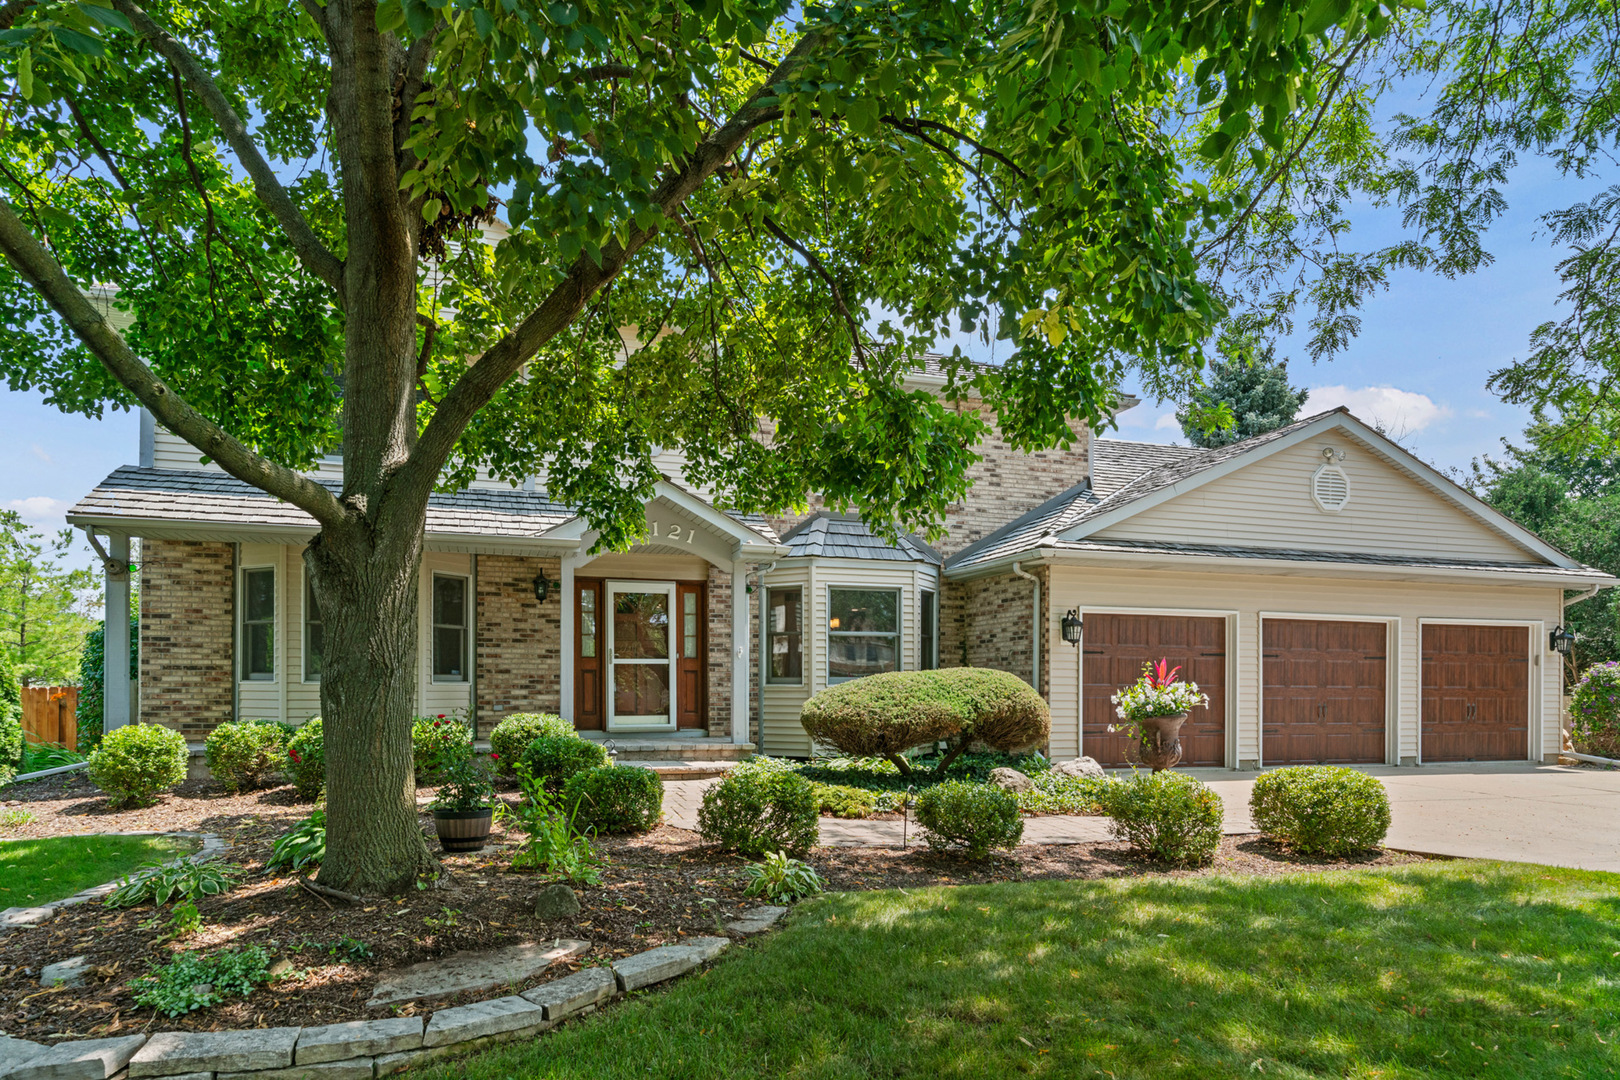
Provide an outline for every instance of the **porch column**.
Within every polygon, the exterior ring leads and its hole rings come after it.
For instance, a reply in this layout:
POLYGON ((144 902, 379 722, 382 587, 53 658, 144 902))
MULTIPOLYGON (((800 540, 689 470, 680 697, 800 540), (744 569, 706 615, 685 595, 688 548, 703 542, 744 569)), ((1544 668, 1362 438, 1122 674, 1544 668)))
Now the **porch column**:
POLYGON ((732 643, 733 649, 731 730, 733 743, 741 745, 753 744, 750 732, 750 673, 749 646, 750 636, 749 599, 747 593, 747 566, 740 558, 732 563, 732 643))
POLYGON ((104 673, 103 732, 107 733, 133 722, 133 715, 130 673, 130 608, 129 541, 127 536, 112 533, 109 538, 109 559, 122 570, 105 569, 104 673))
POLYGON ((574 688, 575 662, 575 618, 578 603, 575 593, 575 569, 589 557, 582 554, 565 554, 560 561, 560 639, 559 715, 571 721, 575 719, 575 693, 574 688))

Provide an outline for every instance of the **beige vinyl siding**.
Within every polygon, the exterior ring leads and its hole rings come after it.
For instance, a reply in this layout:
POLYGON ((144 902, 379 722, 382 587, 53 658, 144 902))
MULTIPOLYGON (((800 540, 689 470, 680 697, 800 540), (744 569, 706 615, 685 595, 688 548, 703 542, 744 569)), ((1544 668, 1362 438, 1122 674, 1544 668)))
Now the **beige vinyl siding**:
MULTIPOLYGON (((811 694, 812 673, 818 660, 818 644, 810 611, 812 568, 803 560, 795 560, 790 563, 783 563, 766 577, 765 589, 798 586, 805 591, 801 630, 802 666, 805 677, 801 685, 762 683, 762 740, 766 753, 774 755, 806 756, 810 751, 810 741, 799 721, 801 707, 811 694)), ((761 640, 755 647, 763 653, 767 645, 761 640)))
POLYGON ((283 689, 287 671, 287 585, 286 548, 280 545, 242 544, 239 551, 236 588, 237 600, 235 607, 237 646, 234 659, 235 669, 234 676, 238 681, 238 719, 282 719, 283 689), (242 596, 243 575, 246 570, 269 566, 275 573, 274 679, 242 679, 243 644, 241 640, 242 596))
POLYGON ((1543 561, 1432 490, 1343 430, 1312 438, 1188 491, 1096 533, 1097 537, 1266 548, 1291 548, 1516 562, 1543 561), (1350 480, 1350 502, 1338 513, 1323 512, 1311 496, 1311 478, 1324 461, 1324 447, 1345 452, 1341 465, 1350 480))
POLYGON ((305 621, 306 572, 303 560, 303 547, 286 547, 288 587, 285 591, 288 597, 286 642, 289 659, 288 673, 287 722, 299 724, 321 713, 319 679, 305 681, 305 621))
POLYGON ((577 568, 574 572, 576 576, 640 580, 681 581, 707 581, 711 564, 700 556, 645 554, 637 552, 615 552, 605 554, 577 568))
POLYGON ((432 631, 432 580, 435 572, 466 577, 469 627, 468 648, 468 664, 472 663, 475 608, 471 577, 471 557, 465 554, 429 552, 423 555, 419 587, 419 650, 418 667, 419 677, 418 714, 431 716, 465 709, 470 705, 471 679, 455 682, 435 682, 433 675, 432 631))
MULTIPOLYGON (((1354 616, 1391 622, 1394 645, 1387 662, 1399 760, 1411 760, 1419 754, 1421 621, 1429 620, 1524 623, 1531 638, 1531 744, 1540 758, 1560 750, 1559 664, 1546 652, 1546 630, 1561 620, 1562 590, 1494 584, 1448 584, 1138 570, 1058 565, 1051 567, 1051 598, 1047 606, 1048 640, 1061 642, 1060 618, 1067 609, 1077 608, 1082 616, 1094 612, 1152 611, 1225 617, 1228 621, 1227 643, 1229 750, 1235 745, 1235 763, 1252 763, 1260 757, 1260 618, 1354 616)), ((1053 716, 1052 753, 1059 760, 1079 754, 1076 662, 1067 645, 1051 659, 1049 699, 1053 716)))

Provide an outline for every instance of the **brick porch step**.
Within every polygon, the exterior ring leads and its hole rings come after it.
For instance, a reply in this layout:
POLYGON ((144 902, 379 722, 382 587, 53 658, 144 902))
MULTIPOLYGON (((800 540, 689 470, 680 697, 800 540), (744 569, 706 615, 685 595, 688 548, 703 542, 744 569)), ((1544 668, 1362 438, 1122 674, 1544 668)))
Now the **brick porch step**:
POLYGON ((605 736, 593 732, 581 734, 592 741, 610 745, 617 762, 647 765, 656 762, 695 763, 715 763, 740 761, 753 755, 754 747, 750 744, 736 744, 727 739, 702 737, 636 736, 605 736))
POLYGON ((735 767, 738 762, 732 761, 692 761, 670 760, 631 761, 626 763, 650 769, 658 774, 663 781, 707 779, 721 777, 735 767))

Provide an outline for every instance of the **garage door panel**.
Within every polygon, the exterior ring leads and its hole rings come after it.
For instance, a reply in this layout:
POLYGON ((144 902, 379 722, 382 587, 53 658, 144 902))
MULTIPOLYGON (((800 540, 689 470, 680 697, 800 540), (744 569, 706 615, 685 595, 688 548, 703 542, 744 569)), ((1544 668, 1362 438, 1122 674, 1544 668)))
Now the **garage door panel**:
POLYGON ((1509 760, 1525 760, 1529 754, 1529 631, 1523 626, 1428 624, 1422 630, 1421 755, 1427 762, 1509 760))
POLYGON ((1325 763, 1382 763, 1385 759, 1385 721, 1387 710, 1387 630, 1385 624, 1334 620, 1265 619, 1262 630, 1262 759, 1266 765, 1325 763))
POLYGON ((1125 735, 1107 732, 1108 726, 1119 722, 1111 696, 1138 680, 1145 664, 1167 659, 1172 667, 1181 666, 1181 679, 1197 683, 1210 699, 1209 708, 1194 709, 1182 730, 1183 766, 1217 766, 1225 764, 1225 649, 1226 619, 1218 617, 1086 613, 1083 643, 1083 752, 1108 767, 1127 765, 1125 735))

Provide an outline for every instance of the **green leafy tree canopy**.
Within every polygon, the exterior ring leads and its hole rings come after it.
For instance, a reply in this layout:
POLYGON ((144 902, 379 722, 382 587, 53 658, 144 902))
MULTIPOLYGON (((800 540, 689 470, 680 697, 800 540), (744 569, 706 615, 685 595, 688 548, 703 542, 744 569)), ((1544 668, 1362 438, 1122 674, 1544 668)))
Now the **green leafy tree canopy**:
POLYGON ((1287 375, 1288 359, 1276 360, 1273 345, 1251 333, 1228 333, 1217 341, 1218 358, 1209 365, 1207 381, 1176 414, 1185 435, 1194 445, 1207 448, 1217 447, 1277 429, 1295 420, 1309 392, 1289 385, 1287 375))
POLYGON ((98 605, 96 576, 89 569, 65 567, 73 545, 73 532, 65 528, 49 540, 26 525, 15 511, 0 511, 0 643, 23 685, 64 685, 78 682, 80 654, 85 636, 95 624, 93 613, 98 605))

